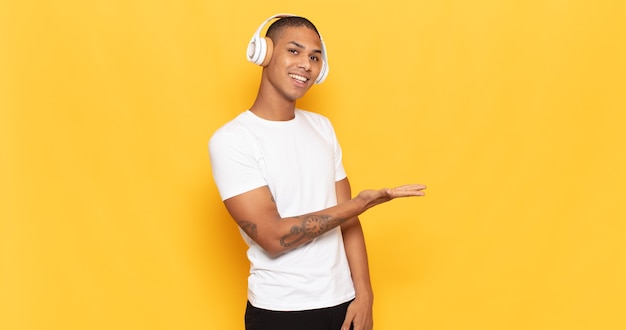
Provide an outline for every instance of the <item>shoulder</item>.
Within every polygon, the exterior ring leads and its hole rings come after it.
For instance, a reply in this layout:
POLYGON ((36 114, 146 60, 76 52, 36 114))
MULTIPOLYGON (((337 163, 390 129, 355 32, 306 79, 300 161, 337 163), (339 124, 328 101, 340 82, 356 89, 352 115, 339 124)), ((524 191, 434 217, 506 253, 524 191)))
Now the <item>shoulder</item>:
POLYGON ((295 111, 296 111, 296 113, 305 118, 310 119, 321 120, 325 121, 329 121, 329 119, 321 114, 306 110, 297 108, 295 111))
POLYGON ((313 125, 325 128, 332 128, 332 124, 329 118, 326 117, 318 113, 300 109, 296 109, 296 114, 298 115, 307 122, 308 122, 313 125))
POLYGON ((211 137, 211 140, 216 139, 220 139, 224 137, 229 137, 233 135, 240 136, 243 132, 249 131, 250 121, 250 115, 248 111, 244 111, 239 114, 234 118, 224 124, 215 131, 211 137))
POLYGON ((210 149, 228 146, 234 146, 243 144, 247 141, 250 134, 249 130, 247 127, 245 118, 247 112, 243 112, 233 119, 223 125, 213 133, 209 140, 209 145, 210 149))

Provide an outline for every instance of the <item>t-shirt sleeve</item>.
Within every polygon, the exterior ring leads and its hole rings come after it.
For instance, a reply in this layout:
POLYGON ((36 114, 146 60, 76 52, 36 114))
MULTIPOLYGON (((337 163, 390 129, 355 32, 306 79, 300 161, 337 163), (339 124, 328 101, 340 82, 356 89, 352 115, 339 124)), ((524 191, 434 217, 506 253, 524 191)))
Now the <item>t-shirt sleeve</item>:
POLYGON ((209 153, 213 177, 219 192, 222 200, 232 197, 263 186, 267 185, 259 165, 262 160, 250 140, 248 142, 243 134, 235 134, 231 132, 217 131, 211 138, 209 142, 209 153))

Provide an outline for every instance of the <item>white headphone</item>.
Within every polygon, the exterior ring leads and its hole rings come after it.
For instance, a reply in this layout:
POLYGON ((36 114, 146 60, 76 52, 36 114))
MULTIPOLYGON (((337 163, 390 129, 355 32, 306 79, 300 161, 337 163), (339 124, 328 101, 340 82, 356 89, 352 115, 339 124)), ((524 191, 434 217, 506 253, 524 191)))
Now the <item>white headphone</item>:
MULTIPOLYGON (((260 34, 264 26, 270 21, 277 18, 290 17, 297 17, 297 15, 284 13, 280 14, 277 14, 269 18, 260 25, 251 39, 247 49, 247 59, 251 62, 263 66, 267 66, 272 56, 273 44, 271 39, 267 37, 261 37, 260 34)), ((328 65, 327 54, 324 42, 320 33, 320 38, 322 46, 322 67, 320 73, 314 82, 317 84, 322 83, 328 75, 329 70, 328 65)))

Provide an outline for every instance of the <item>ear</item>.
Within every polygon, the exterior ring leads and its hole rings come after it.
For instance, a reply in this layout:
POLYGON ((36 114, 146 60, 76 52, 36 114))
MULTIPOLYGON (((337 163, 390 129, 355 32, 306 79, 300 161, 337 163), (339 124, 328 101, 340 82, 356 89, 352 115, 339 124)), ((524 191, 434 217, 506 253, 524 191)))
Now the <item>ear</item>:
POLYGON ((273 55, 273 50, 274 46, 273 45, 273 41, 268 37, 264 37, 264 38, 266 42, 266 52, 265 57, 262 63, 261 64, 262 67, 266 67, 270 62, 273 55))

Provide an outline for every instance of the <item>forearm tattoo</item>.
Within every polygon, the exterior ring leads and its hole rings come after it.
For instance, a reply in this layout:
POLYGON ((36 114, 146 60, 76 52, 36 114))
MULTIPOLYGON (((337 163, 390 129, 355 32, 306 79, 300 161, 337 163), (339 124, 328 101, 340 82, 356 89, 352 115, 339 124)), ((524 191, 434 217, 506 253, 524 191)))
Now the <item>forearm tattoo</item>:
POLYGON ((345 219, 334 218, 326 215, 308 215, 302 217, 302 224, 293 226, 288 233, 281 237, 280 244, 285 247, 290 247, 307 238, 315 238, 323 234, 329 230, 341 224, 347 220, 345 219))
POLYGON ((240 227, 250 238, 255 239, 257 236, 257 225, 254 223, 247 221, 238 221, 238 224, 240 227))

